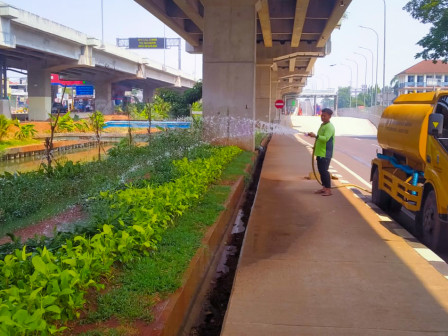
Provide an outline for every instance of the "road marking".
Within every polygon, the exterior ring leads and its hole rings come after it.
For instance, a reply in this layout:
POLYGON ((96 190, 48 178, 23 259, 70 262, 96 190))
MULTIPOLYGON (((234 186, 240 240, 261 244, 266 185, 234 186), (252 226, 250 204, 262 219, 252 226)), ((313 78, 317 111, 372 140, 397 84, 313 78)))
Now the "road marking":
POLYGON ((440 257, 431 250, 425 247, 423 248, 414 248, 415 251, 428 261, 430 261, 445 262, 440 257))
MULTIPOLYGON (((448 275, 444 272, 440 270, 438 265, 441 263, 446 267, 448 267, 447 263, 431 250, 425 246, 420 244, 423 247, 416 247, 409 245, 409 240, 417 240, 412 234, 401 227, 390 230, 405 240, 411 248, 412 248, 424 259, 439 272, 442 276, 448 280, 448 275)), ((367 200, 364 204, 375 212, 381 222, 397 223, 393 219, 386 215, 379 214, 382 210, 374 204, 368 201, 367 200)), ((371 188, 371 184, 366 181, 361 177, 341 163, 333 158, 332 160, 338 164, 344 169, 364 184, 371 188)), ((296 136, 297 140, 306 146, 311 146, 306 148, 312 153, 312 145, 296 136)), ((365 195, 361 196, 353 192, 354 197, 363 199, 367 198, 371 199, 365 195)), ((342 184, 349 184, 349 181, 339 179, 342 184)), ((411 215, 413 214, 407 210, 403 208, 406 214, 411 215)), ((342 177, 340 174, 331 174, 334 176, 342 177)), ((331 169, 330 172, 337 172, 337 170, 331 169)), ((381 148, 380 146, 373 144, 371 145, 381 148)), ((346 187, 352 190, 352 187, 346 187)), ((334 168, 331 165, 330 168, 334 168)))
POLYGON ((371 188, 371 184, 366 181, 360 176, 346 166, 341 163, 337 160, 333 158, 332 160, 342 167, 344 169, 351 174, 361 182, 368 187, 371 188))
MULTIPOLYGON (((363 178, 350 169, 346 166, 341 163, 337 160, 333 158, 331 160, 335 162, 348 172, 356 178, 365 185, 370 188, 371 188, 371 184, 363 179, 363 178)), ((307 146, 311 146, 312 148, 312 145, 297 135, 295 135, 296 139, 303 144, 307 146)), ((330 168, 333 168, 331 165, 330 168)))

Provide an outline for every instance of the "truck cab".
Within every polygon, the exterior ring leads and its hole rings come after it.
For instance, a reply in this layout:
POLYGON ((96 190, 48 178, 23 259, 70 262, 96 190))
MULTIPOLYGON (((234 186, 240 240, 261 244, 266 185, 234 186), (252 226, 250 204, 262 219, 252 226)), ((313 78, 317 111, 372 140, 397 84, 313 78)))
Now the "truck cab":
POLYGON ((372 162, 371 176, 372 184, 372 201, 385 211, 398 211, 402 206, 415 213, 415 233, 426 245, 434 250, 448 250, 448 91, 437 91, 435 92, 406 94, 398 97, 393 104, 385 109, 381 118, 378 128, 378 142, 382 150, 372 162))

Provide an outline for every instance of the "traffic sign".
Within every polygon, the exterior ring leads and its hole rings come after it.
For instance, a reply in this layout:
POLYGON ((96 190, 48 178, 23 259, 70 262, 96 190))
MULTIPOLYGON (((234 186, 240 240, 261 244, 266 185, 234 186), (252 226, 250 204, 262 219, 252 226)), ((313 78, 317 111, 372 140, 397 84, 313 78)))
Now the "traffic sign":
POLYGON ((275 101, 275 107, 278 108, 283 108, 285 104, 283 100, 279 99, 275 101))
POLYGON ((129 49, 166 49, 166 39, 164 38, 129 38, 129 49))

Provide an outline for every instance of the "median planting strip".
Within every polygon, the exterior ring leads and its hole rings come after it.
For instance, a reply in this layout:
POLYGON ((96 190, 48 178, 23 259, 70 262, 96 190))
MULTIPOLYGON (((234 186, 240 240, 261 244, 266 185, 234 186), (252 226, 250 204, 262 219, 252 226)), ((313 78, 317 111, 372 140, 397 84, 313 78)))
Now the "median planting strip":
POLYGON ((241 150, 235 147, 213 148, 213 155, 208 158, 192 160, 184 159, 173 161, 177 176, 174 180, 158 185, 148 185, 141 188, 130 186, 123 190, 101 192, 100 197, 110 210, 103 215, 103 223, 98 233, 91 237, 80 235, 68 240, 62 247, 54 251, 49 251, 46 247, 38 248, 33 252, 28 252, 26 247, 7 256, 0 263, 2 277, 0 283, 0 331, 5 335, 37 331, 43 335, 63 330, 62 323, 79 316, 79 311, 85 303, 84 293, 91 288, 99 290, 105 287, 100 281, 111 274, 111 268, 116 261, 125 265, 138 263, 142 255, 147 257, 157 255, 164 232, 171 227, 174 219, 182 215, 197 202, 206 191, 209 185, 220 176, 223 169, 241 150))

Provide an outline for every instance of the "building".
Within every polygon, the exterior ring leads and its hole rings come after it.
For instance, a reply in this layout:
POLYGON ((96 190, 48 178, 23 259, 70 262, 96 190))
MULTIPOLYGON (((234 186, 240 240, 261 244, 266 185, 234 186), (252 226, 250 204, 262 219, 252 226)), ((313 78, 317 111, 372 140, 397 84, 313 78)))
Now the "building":
POLYGON ((418 92, 425 92, 434 91, 435 89, 442 88, 448 89, 448 64, 445 64, 440 61, 434 62, 430 60, 424 60, 405 70, 397 75, 399 86, 399 94, 418 92))

